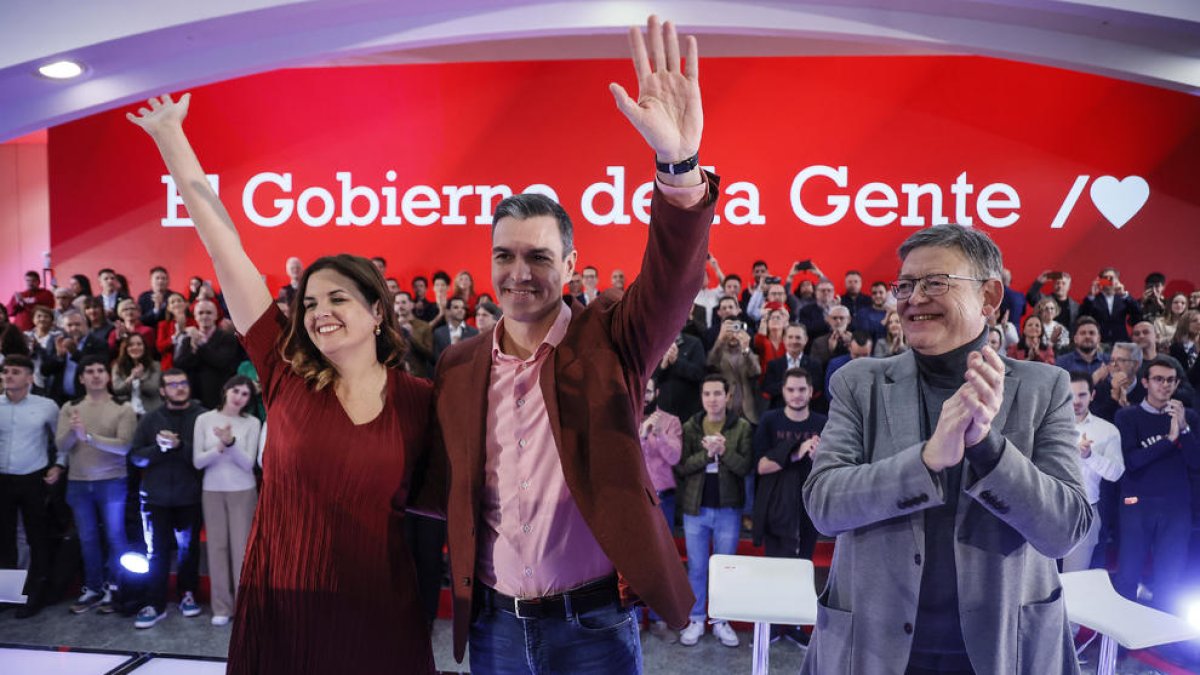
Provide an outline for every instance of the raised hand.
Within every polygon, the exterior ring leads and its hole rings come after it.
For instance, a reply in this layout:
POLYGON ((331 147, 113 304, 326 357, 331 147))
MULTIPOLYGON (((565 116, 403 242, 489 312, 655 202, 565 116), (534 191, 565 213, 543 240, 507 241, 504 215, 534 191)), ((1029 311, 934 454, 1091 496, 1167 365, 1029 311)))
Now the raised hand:
POLYGON ((634 101, 620 84, 611 83, 610 88, 617 105, 655 152, 660 162, 676 163, 692 157, 699 149, 703 125, 703 115, 698 77, 698 50, 695 38, 689 35, 685 40, 686 52, 681 70, 679 41, 674 24, 670 22, 660 23, 658 17, 651 15, 647 22, 646 36, 636 27, 630 29, 629 38, 634 68, 638 81, 638 97, 634 101))
POLYGON ((1078 444, 1081 457, 1086 459, 1091 456, 1092 452, 1093 441, 1084 433, 1081 437, 1078 444))
POLYGON ((183 121, 186 117, 190 102, 190 93, 186 93, 175 102, 169 94, 149 99, 146 106, 139 108, 136 115, 132 113, 126 113, 128 119, 154 137, 164 130, 171 128, 181 128, 183 121))

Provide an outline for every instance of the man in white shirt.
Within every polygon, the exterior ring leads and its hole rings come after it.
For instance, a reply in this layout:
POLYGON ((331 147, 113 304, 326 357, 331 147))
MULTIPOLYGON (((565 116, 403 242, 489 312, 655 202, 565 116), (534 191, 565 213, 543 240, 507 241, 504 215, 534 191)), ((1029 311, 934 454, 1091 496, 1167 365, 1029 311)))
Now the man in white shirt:
POLYGON ((1095 393, 1091 377, 1084 373, 1071 373, 1071 389, 1076 428, 1079 433, 1079 459, 1085 492, 1093 513, 1092 524, 1085 537, 1075 548, 1062 559, 1062 572, 1078 571, 1090 568, 1094 548, 1098 542, 1101 525, 1101 515, 1099 509, 1101 479, 1116 482, 1124 472, 1125 468, 1119 431, 1113 424, 1089 412, 1089 408, 1095 393))

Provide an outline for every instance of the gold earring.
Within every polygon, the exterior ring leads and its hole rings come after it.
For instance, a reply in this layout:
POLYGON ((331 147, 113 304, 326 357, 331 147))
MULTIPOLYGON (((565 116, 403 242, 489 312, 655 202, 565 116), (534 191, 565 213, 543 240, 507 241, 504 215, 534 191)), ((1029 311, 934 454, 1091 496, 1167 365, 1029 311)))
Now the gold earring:
POLYGON ((375 336, 380 336, 382 331, 381 330, 381 326, 380 324, 376 324, 374 331, 375 336))

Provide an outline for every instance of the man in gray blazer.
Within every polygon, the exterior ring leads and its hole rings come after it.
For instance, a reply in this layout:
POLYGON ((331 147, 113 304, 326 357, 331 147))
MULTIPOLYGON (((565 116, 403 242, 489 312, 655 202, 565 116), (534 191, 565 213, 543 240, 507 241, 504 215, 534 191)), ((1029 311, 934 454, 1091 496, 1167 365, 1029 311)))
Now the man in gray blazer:
POLYGON ((1003 298, 1001 252, 984 233, 952 225, 922 229, 900 246, 901 272, 892 287, 911 351, 888 359, 858 359, 841 368, 830 383, 834 401, 804 494, 805 505, 819 531, 837 538, 831 573, 819 601, 817 625, 801 672, 818 674, 911 675, 930 673, 1078 673, 1055 562, 1085 536, 1092 517, 1078 471, 1068 374, 1050 365, 1005 359, 986 346, 987 317, 997 312, 1003 298))

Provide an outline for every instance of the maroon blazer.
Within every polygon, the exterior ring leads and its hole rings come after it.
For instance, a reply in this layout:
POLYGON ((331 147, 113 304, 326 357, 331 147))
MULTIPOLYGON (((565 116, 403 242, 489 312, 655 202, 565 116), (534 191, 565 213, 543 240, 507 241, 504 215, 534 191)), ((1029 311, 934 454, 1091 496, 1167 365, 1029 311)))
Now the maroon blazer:
MULTIPOLYGON (((652 202, 648 242, 639 275, 624 294, 611 289, 585 307, 572 297, 565 300, 575 311, 563 340, 543 368, 540 381, 567 486, 591 532, 618 572, 623 600, 628 604, 640 598, 674 626, 684 626, 694 599, 672 536, 659 512, 657 495, 646 470, 638 435, 645 382, 684 324, 703 281, 719 179, 709 173, 707 196, 695 209, 672 207, 657 189, 652 202)), ((453 599, 454 650, 457 661, 463 659, 471 617, 486 449, 486 419, 492 340, 490 331, 447 348, 438 363, 434 396, 441 438, 414 477, 412 510, 448 514, 448 539, 453 599)))

